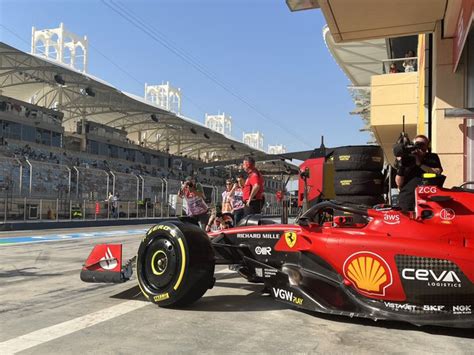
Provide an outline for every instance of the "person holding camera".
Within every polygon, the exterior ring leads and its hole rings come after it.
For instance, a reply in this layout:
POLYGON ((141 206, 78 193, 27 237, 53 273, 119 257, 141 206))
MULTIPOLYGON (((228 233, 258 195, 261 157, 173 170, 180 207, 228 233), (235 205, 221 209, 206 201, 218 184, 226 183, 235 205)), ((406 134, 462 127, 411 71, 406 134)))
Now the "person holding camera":
POLYGON ((201 184, 197 183, 193 176, 188 176, 178 192, 178 196, 186 200, 187 208, 187 213, 188 217, 192 218, 202 229, 205 229, 209 218, 208 213, 209 208, 205 202, 205 196, 204 191, 201 184))
POLYGON ((429 139, 423 135, 419 135, 414 138, 413 145, 402 147, 396 145, 394 149, 394 153, 396 157, 398 166, 395 181, 399 190, 399 206, 403 212, 413 211, 415 208, 415 192, 416 186, 421 185, 424 173, 433 173, 439 176, 443 171, 440 160, 438 155, 429 151, 429 139))

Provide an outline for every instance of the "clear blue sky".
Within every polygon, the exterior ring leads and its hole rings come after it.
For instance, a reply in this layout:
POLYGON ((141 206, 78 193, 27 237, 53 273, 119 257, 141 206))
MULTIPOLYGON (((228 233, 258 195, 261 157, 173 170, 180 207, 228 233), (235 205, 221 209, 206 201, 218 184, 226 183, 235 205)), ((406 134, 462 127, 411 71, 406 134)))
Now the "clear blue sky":
POLYGON ((347 88, 350 83, 327 50, 322 35, 324 18, 319 10, 291 13, 283 0, 178 0, 120 1, 126 7, 176 47, 195 59, 235 93, 250 101, 272 121, 265 120, 257 113, 175 54, 121 17, 99 0, 53 1, 0 0, 0 23, 21 37, 23 41, 4 28, 0 27, 1 41, 29 52, 32 25, 39 29, 58 27, 62 21, 67 29, 80 35, 87 35, 89 40, 89 73, 110 83, 122 90, 143 96, 145 82, 151 84, 169 81, 183 91, 182 114, 203 123, 205 113, 227 112, 233 116, 233 136, 241 140, 243 131, 261 130, 265 137, 265 150, 269 144, 285 144, 290 151, 303 150, 318 146, 323 134, 327 146, 365 144, 369 136, 358 131, 363 125, 360 117, 348 115, 354 107, 347 88), (133 78, 124 73, 99 53, 96 48, 129 73, 133 78))

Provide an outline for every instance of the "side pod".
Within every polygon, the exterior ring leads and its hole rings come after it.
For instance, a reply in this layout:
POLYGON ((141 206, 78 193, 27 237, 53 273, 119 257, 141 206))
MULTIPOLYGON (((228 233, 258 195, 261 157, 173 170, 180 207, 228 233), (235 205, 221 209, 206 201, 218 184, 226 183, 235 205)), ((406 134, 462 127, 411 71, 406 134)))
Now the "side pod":
POLYGON ((94 283, 122 283, 129 280, 132 274, 132 265, 135 259, 135 258, 130 259, 122 268, 122 244, 100 244, 95 246, 89 255, 81 271, 80 277, 82 281, 94 283))

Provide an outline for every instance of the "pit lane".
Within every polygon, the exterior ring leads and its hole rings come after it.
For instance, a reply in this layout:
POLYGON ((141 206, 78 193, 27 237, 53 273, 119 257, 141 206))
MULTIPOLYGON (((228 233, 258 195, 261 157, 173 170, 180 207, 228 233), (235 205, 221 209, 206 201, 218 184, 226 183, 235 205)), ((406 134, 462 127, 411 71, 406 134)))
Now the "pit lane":
POLYGON ((80 281, 79 272, 93 245, 105 242, 124 243, 124 259, 133 257, 141 239, 140 231, 150 226, 144 225, 96 228, 0 233, 0 238, 15 237, 19 242, 33 236, 34 242, 0 244, 0 353, 5 354, 20 351, 25 354, 68 353, 197 352, 233 353, 252 352, 285 353, 289 352, 312 353, 341 352, 359 353, 376 352, 398 353, 429 352, 471 352, 474 345, 472 328, 464 330, 433 327, 418 328, 404 323, 355 319, 302 312, 272 300, 269 296, 261 294, 261 285, 249 284, 222 265, 217 267, 215 287, 193 306, 183 310, 163 309, 145 301, 137 288, 135 279, 121 285, 87 284, 80 281))

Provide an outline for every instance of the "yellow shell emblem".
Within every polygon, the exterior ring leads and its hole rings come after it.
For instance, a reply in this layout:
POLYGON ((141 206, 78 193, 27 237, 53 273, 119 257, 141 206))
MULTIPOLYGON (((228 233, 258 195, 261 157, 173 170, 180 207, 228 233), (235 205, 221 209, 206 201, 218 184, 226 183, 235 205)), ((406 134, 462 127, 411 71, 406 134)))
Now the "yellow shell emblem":
POLYGON ((297 235, 295 232, 291 231, 289 232, 285 232, 284 236, 285 238, 285 240, 289 248, 293 248, 293 247, 296 243, 297 239, 297 235))
POLYGON ((382 258, 375 254, 367 253, 358 253, 353 255, 346 260, 344 267, 345 276, 353 283, 355 287, 361 291, 364 291, 371 294, 383 295, 386 287, 390 285, 392 282, 391 272, 387 263, 382 258))

